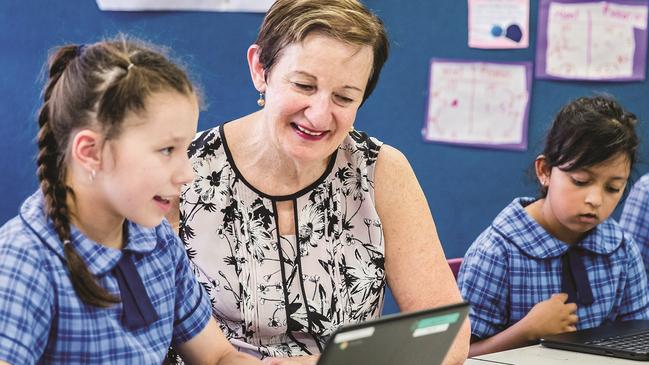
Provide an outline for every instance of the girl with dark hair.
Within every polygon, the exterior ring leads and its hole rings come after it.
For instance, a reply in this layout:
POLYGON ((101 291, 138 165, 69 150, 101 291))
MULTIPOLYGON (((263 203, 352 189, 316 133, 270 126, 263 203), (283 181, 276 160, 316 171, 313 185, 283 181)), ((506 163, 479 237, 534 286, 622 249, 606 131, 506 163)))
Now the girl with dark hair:
POLYGON ((211 315, 209 299, 195 279, 181 242, 164 218, 182 184, 191 181, 193 176, 186 150, 197 129, 198 101, 195 89, 184 72, 159 52, 141 42, 121 37, 90 45, 66 45, 55 50, 48 63, 48 77, 39 114, 37 173, 41 188, 25 201, 18 216, 0 228, 0 364, 35 364, 105 363, 160 364, 172 343, 187 360, 223 364, 252 364, 260 362, 236 351, 221 333, 211 315))
POLYGON ((560 110, 549 132, 544 152, 534 161, 535 171, 541 186, 540 198, 517 198, 497 216, 491 226, 480 235, 467 251, 458 280, 463 297, 471 304, 470 318, 472 329, 471 356, 508 349, 531 343, 546 335, 595 327, 612 320, 649 319, 649 291, 646 274, 638 248, 633 240, 610 216, 623 195, 628 179, 636 158, 638 139, 635 131, 636 117, 622 108, 617 102, 607 97, 581 97, 569 103, 560 110))

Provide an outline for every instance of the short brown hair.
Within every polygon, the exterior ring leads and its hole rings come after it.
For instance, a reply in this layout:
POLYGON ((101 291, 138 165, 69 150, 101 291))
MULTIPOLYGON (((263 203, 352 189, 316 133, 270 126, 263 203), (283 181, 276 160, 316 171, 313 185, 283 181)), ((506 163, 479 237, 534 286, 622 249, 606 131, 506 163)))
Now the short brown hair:
POLYGON ((361 3, 356 0, 277 0, 268 11, 261 26, 256 42, 260 49, 259 59, 267 74, 272 68, 283 49, 290 44, 303 41, 309 33, 316 31, 331 37, 351 44, 372 46, 373 51, 373 65, 370 77, 367 83, 363 101, 367 99, 375 87, 382 67, 387 59, 389 51, 389 46, 385 29, 382 21, 361 3))

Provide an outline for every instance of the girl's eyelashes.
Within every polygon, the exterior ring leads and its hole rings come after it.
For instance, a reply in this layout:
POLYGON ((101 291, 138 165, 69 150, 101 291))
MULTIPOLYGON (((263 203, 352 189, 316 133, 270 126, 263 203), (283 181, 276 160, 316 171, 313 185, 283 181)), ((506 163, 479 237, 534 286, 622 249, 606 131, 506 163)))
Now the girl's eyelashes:
POLYGON ((579 186, 583 186, 587 185, 589 181, 587 180, 578 179, 573 177, 571 177, 571 179, 574 185, 579 186))
POLYGON ((607 186, 609 187, 606 187, 606 190, 611 193, 618 193, 622 190, 620 188, 616 188, 611 186, 607 186))
POLYGON ((172 153, 174 149, 174 147, 167 147, 160 149, 159 152, 166 156, 170 156, 172 153))

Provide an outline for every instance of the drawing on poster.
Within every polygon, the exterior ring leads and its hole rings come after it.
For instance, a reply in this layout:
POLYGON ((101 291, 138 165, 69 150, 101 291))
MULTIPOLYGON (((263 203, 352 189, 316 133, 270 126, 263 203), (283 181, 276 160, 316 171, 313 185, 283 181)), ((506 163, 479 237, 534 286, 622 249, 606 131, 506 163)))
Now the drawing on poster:
POLYGON ((471 48, 494 49, 504 49, 527 48, 529 44, 529 0, 468 0, 468 44, 471 48))
POLYGON ((539 12, 539 35, 537 43, 537 59, 536 76, 540 78, 553 79, 602 80, 608 81, 644 80, 645 74, 647 31, 647 1, 612 1, 594 2, 555 0, 541 0, 539 12))
POLYGON ((530 62, 495 63, 438 59, 432 59, 430 67, 428 110, 422 134, 425 140, 429 141, 483 147, 522 150, 527 149, 527 125, 532 78, 531 74, 532 66, 530 62))

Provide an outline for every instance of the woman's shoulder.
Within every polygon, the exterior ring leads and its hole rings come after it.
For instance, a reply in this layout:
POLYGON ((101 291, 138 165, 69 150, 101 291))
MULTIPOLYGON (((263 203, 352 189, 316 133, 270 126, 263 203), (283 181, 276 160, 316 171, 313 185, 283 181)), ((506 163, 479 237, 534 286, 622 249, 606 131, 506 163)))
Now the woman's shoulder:
POLYGON ((368 148, 379 150, 383 142, 376 138, 368 135, 366 132, 353 129, 348 133, 348 137, 344 141, 352 144, 365 146, 368 148))
POLYGON ((373 165, 378 157, 383 143, 379 140, 373 137, 371 137, 363 131, 351 130, 338 148, 356 161, 362 160, 365 165, 373 165))
POLYGON ((198 132, 188 148, 188 155, 191 160, 201 159, 214 154, 223 148, 223 142, 221 134, 222 126, 217 126, 212 128, 198 132))

